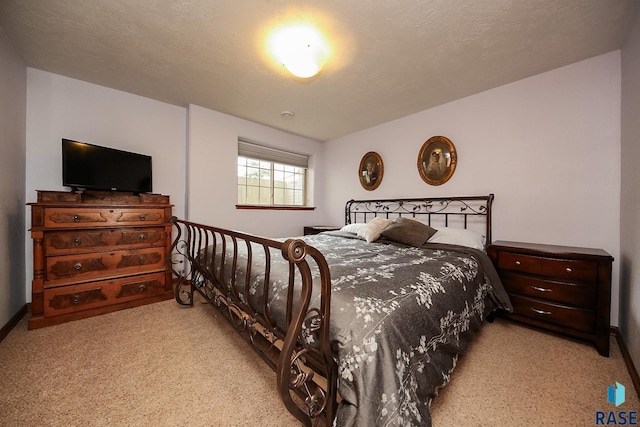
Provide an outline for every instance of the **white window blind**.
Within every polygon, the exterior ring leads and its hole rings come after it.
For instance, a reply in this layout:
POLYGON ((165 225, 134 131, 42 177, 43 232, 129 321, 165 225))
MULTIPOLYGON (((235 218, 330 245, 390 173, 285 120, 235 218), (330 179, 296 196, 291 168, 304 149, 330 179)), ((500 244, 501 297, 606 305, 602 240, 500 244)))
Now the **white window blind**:
POLYGON ((244 140, 238 139, 238 155, 245 157, 293 166, 304 168, 308 168, 308 156, 277 149, 257 144, 244 140))

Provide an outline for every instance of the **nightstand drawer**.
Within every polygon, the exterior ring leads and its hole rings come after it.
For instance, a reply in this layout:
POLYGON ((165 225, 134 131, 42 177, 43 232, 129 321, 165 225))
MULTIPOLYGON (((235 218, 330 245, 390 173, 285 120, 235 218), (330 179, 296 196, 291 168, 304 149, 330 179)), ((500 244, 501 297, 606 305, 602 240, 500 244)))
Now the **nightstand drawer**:
POLYGON ((501 251, 498 257, 498 269, 514 271, 556 278, 563 280, 575 280, 591 282, 595 282, 597 278, 597 263, 583 260, 555 259, 501 251))
POLYGON ((536 299, 514 295, 509 295, 514 308, 514 313, 519 315, 562 326, 585 332, 591 332, 595 327, 595 313, 590 310, 546 302, 536 299))
POLYGON ((572 283, 544 280, 531 276, 522 275, 517 273, 503 272, 501 278, 507 292, 543 299, 571 306, 580 307, 590 309, 594 307, 596 302, 596 285, 588 284, 572 283))
POLYGON ((498 258, 498 269, 507 270, 540 275, 542 273, 542 268, 543 258, 532 256, 508 252, 504 252, 500 251, 498 258))
POLYGON ((318 234, 325 231, 331 231, 340 230, 341 226, 304 226, 303 231, 304 235, 313 235, 318 234))

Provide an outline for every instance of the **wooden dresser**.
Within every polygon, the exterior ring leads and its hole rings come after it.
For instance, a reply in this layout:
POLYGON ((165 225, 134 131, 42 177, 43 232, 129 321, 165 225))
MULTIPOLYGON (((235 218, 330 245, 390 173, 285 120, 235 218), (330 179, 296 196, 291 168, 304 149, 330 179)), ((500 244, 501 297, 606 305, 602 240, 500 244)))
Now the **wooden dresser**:
POLYGON ((505 313, 506 317, 535 326, 558 332, 577 338, 593 342, 601 355, 609 356, 610 324, 611 276, 613 257, 601 249, 596 249, 500 241, 496 241, 489 246, 488 252, 511 299, 514 309, 514 313, 505 313))
POLYGON ((32 329, 169 299, 173 296, 171 272, 165 262, 171 243, 171 228, 172 206, 167 195, 88 191, 82 192, 38 191, 37 203, 31 203, 31 235, 33 242, 33 269, 31 317, 27 326, 32 329))

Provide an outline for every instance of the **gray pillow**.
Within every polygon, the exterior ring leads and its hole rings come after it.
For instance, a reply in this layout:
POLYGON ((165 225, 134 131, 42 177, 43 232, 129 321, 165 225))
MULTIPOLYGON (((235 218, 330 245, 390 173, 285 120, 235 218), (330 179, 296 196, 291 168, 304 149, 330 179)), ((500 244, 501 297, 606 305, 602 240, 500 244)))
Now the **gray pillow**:
POLYGON ((384 237, 390 240, 416 247, 422 246, 433 235, 437 232, 437 230, 427 225, 412 219, 410 219, 403 217, 398 217, 381 232, 381 237, 384 237))

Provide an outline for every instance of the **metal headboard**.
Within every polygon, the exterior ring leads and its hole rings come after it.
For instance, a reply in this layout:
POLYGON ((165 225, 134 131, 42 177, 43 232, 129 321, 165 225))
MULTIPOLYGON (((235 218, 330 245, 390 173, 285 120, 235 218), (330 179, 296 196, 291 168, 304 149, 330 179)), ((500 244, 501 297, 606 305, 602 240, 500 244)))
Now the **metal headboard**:
POLYGON ((491 241, 491 208, 494 197, 493 193, 486 196, 443 197, 423 198, 391 199, 369 200, 349 200, 345 206, 345 223, 367 222, 374 217, 381 217, 390 219, 400 216, 411 217, 432 226, 451 226, 465 229, 482 227, 488 245, 491 241))

